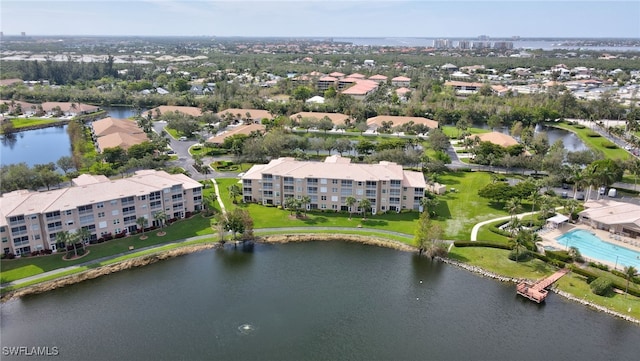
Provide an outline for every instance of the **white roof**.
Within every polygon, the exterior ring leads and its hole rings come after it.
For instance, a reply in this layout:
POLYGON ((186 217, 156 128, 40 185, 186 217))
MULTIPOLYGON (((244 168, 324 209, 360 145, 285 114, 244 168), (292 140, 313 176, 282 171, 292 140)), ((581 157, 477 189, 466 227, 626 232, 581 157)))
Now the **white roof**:
POLYGON ((556 215, 547 219, 547 222, 556 223, 554 224, 559 224, 563 222, 565 222, 569 220, 569 218, 565 216, 560 214, 556 214, 556 215))

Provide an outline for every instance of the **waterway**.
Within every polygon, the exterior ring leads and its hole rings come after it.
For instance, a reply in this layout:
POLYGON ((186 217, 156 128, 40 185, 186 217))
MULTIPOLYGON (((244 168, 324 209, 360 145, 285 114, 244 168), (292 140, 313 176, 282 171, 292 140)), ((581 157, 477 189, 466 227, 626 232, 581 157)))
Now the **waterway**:
MULTIPOLYGON (((61 157, 71 155, 71 146, 69 137, 66 131, 66 125, 25 131, 15 133, 15 136, 9 137, 0 136, 0 165, 16 164, 23 162, 30 166, 37 164, 45 164, 51 162, 55 162, 61 157)), ((124 119, 135 115, 135 109, 128 107, 104 107, 108 115, 115 118, 124 119)))
POLYGON ((427 359, 450 360, 573 360, 636 359, 640 351, 640 327, 571 302, 552 294, 542 306, 516 296, 515 286, 484 278, 448 265, 417 257, 413 254, 370 246, 333 242, 274 245, 257 244, 250 253, 238 249, 210 250, 115 274, 1 304, 1 348, 16 346, 56 347, 61 359, 70 360, 205 360, 410 360, 427 359))
MULTIPOLYGON (((563 49, 568 50, 605 51, 628 51, 635 52, 640 51, 640 47, 634 46, 608 46, 604 45, 594 46, 585 46, 569 45, 565 43, 561 39, 553 40, 510 40, 505 40, 512 42, 514 49, 533 50, 538 49, 547 50, 559 50, 563 49)), ((366 37, 362 38, 333 38, 333 41, 350 43, 360 46, 388 46, 429 47, 433 47, 435 38, 405 37, 389 37, 371 38, 366 37)), ((472 42, 481 40, 475 39, 452 39, 455 47, 459 40, 467 40, 472 42)), ((492 43, 496 41, 503 41, 503 39, 489 39, 481 41, 492 43)))
MULTIPOLYGON (((542 125, 536 125, 534 132, 536 134, 544 132, 547 136, 549 145, 553 145, 558 140, 562 140, 565 149, 570 152, 583 151, 590 149, 576 134, 566 130, 542 125)), ((489 126, 485 123, 476 124, 474 122, 473 127, 484 129, 489 129, 489 126)), ((510 134, 510 129, 506 126, 501 128, 494 129, 505 134, 510 134)))

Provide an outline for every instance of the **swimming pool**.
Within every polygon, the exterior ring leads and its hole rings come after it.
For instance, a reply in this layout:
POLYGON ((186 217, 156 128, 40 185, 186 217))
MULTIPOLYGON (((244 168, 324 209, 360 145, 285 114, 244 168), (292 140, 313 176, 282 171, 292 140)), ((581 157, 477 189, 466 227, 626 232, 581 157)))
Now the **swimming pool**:
POLYGON ((578 248, 582 255, 587 258, 594 260, 606 261, 615 264, 617 260, 617 265, 622 266, 633 266, 637 269, 640 269, 640 252, 621 246, 604 241, 590 232, 585 230, 577 229, 562 235, 556 238, 557 242, 564 246, 564 248, 573 247, 578 248))

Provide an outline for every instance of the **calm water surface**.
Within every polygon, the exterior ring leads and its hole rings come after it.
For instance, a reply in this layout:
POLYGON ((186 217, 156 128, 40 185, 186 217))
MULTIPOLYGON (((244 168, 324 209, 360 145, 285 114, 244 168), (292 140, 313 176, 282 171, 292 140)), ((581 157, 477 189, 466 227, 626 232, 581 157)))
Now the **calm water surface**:
POLYGON ((71 156, 71 148, 69 136, 66 131, 67 125, 17 132, 11 137, 0 136, 0 165, 14 164, 24 162, 31 166, 35 164, 43 164, 51 162, 56 162, 61 156, 71 156))
POLYGON ((414 360, 420 359, 477 360, 635 360, 640 352, 640 327, 564 300, 554 294, 541 306, 515 296, 514 286, 483 278, 454 267, 417 258, 411 254, 363 245, 319 242, 315 243, 280 245, 256 245, 252 253, 236 250, 208 251, 177 258, 3 304, 1 314, 2 346, 58 346, 61 360, 414 360))

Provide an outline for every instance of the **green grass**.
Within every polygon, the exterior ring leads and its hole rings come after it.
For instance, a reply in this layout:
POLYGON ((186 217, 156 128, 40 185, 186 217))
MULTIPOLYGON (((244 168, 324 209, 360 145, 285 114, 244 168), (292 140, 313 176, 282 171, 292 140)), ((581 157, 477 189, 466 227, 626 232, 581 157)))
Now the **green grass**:
POLYGON ((478 197, 477 191, 492 181, 489 173, 479 172, 450 172, 438 177, 438 182, 447 186, 447 189, 455 188, 457 192, 448 192, 444 195, 438 197, 440 202, 436 210, 438 215, 435 221, 440 223, 444 231, 445 239, 458 240, 469 240, 471 231, 474 225, 479 222, 507 215, 509 214, 503 209, 492 204, 486 199, 478 197))
MULTIPOLYGON (((592 293, 589 286, 583 277, 574 273, 570 273, 556 282, 557 288, 587 301, 600 305, 612 310, 632 317, 636 319, 640 319, 640 298, 624 294, 614 293, 604 296, 599 296, 592 293)), ((616 277, 608 273, 608 277, 614 278, 616 277)))
MULTIPOLYGON (((462 132, 459 130, 454 126, 442 126, 441 128, 444 134, 453 139, 457 139, 462 132)), ((466 130, 466 131, 472 134, 479 134, 491 132, 491 130, 479 128, 475 128, 471 127, 466 130)))
POLYGON ((454 246, 449 253, 449 257, 456 260, 472 265, 480 267, 488 271, 508 277, 519 278, 525 278, 535 280, 548 276, 555 272, 555 268, 537 259, 531 259, 525 262, 516 262, 508 259, 508 255, 510 251, 506 250, 492 248, 478 247, 462 247, 458 248, 454 246))
POLYGON ((66 120, 55 118, 42 118, 33 117, 29 118, 14 118, 11 120, 13 124, 14 128, 18 129, 27 127, 45 125, 64 122, 66 120))
MULTIPOLYGON (((375 237, 394 240, 413 246, 414 244, 413 239, 411 235, 404 237, 396 235, 372 231, 360 230, 340 230, 339 233, 342 234, 351 234, 358 235, 375 237)), ((287 231, 286 234, 334 234, 337 232, 333 230, 311 229, 306 230, 292 231, 287 231)), ((279 235, 284 233, 281 231, 260 231, 255 234, 262 235, 279 235)))
POLYGON ((479 241, 486 241, 490 242, 507 244, 509 242, 509 238, 495 233, 489 230, 490 226, 492 225, 496 227, 506 221, 497 221, 480 227, 478 232, 477 239, 479 241))
POLYGON ((91 245, 87 248, 91 252, 86 256, 76 260, 64 261, 61 253, 44 256, 27 257, 11 260, 2 260, 0 263, 2 271, 0 275, 2 282, 8 282, 64 267, 70 266, 108 256, 129 251, 129 245, 133 245, 136 249, 171 242, 177 240, 202 235, 213 234, 213 230, 210 226, 210 219, 197 215, 188 220, 181 220, 168 227, 165 227, 166 235, 162 237, 157 236, 157 230, 145 233, 149 237, 144 240, 140 240, 138 235, 120 239, 115 239, 99 244, 91 245))
POLYGON ((616 159, 627 159, 631 156, 628 152, 623 149, 618 148, 614 149, 610 149, 602 146, 603 141, 607 139, 600 137, 589 137, 588 135, 593 132, 592 130, 587 127, 583 129, 580 129, 572 125, 561 123, 550 123, 546 125, 567 130, 572 132, 578 135, 578 136, 586 145, 592 149, 600 151, 604 154, 605 158, 616 159))

